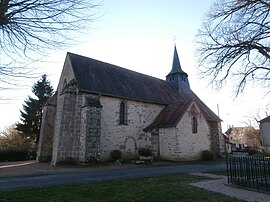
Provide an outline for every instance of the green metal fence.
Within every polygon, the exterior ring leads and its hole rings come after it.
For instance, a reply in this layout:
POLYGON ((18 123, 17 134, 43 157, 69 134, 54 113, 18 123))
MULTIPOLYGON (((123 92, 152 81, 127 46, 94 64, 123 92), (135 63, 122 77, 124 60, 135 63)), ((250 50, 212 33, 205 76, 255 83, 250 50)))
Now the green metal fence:
POLYGON ((270 192, 270 158, 268 157, 243 157, 231 156, 227 156, 226 158, 227 170, 227 174, 228 184, 237 185, 259 190, 262 191, 270 192))

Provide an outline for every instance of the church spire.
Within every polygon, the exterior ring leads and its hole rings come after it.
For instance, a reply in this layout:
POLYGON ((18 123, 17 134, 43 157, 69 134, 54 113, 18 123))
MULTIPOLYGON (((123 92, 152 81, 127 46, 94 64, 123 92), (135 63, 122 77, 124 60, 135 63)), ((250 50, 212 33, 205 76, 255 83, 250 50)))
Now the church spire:
POLYGON ((180 73, 184 73, 186 74, 181 68, 180 61, 178 55, 176 45, 174 48, 174 52, 173 61, 172 68, 170 74, 180 72, 180 73))
POLYGON ((188 93, 190 92, 190 88, 188 78, 188 74, 183 71, 181 67, 180 62, 178 55, 176 45, 174 48, 174 52, 172 68, 170 72, 166 77, 166 81, 168 82, 181 93, 188 93))

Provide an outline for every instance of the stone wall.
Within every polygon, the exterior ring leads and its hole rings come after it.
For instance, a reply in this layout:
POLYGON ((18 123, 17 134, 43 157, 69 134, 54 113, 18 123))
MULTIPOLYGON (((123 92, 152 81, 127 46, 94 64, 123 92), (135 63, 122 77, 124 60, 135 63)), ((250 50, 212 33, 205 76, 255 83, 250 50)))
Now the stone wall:
POLYGON ((110 152, 113 150, 118 149, 122 151, 126 158, 132 158, 137 156, 137 152, 140 147, 150 147, 151 143, 150 138, 152 134, 143 132, 143 129, 153 122, 153 121, 164 107, 163 105, 151 104, 135 101, 125 100, 116 98, 101 96, 100 99, 101 104, 103 107, 101 111, 101 151, 101 159, 106 160, 110 159, 110 152), (127 108, 127 125, 119 125, 119 117, 120 105, 121 101, 125 101, 127 108))
POLYGON ((81 114, 81 122, 80 143, 80 151, 79 156, 80 162, 89 162, 99 160, 100 154, 100 145, 101 123, 101 111, 102 107, 99 100, 99 97, 95 96, 89 96, 84 98, 84 106, 82 107, 81 114))
POLYGON ((176 127, 161 129, 155 133, 146 133, 142 130, 150 125, 155 119, 164 107, 163 105, 140 102, 100 95, 82 93, 77 90, 76 81, 72 79, 72 72, 64 68, 64 73, 65 71, 68 77, 61 77, 58 89, 58 96, 54 132, 52 166, 61 161, 87 162, 92 159, 109 160, 111 151, 116 149, 121 150, 125 158, 132 158, 137 157, 138 149, 142 147, 148 147, 153 150, 156 156, 160 154, 162 158, 173 160, 192 160, 200 158, 200 151, 210 148, 210 139, 217 142, 211 145, 212 147, 221 145, 217 144, 220 140, 219 136, 215 140, 214 135, 220 129, 218 125, 212 124, 210 127, 218 130, 212 131, 210 136, 209 126, 194 103, 188 109, 176 127), (120 102, 124 102, 126 106, 126 122, 120 125, 120 102), (198 133, 192 133, 192 117, 196 117, 198 121, 198 133))
POLYGON ((98 99, 96 95, 84 94, 77 93, 76 91, 67 91, 58 96, 58 105, 56 115, 56 122, 52 164, 54 165, 59 162, 65 161, 86 162, 92 159, 109 160, 111 151, 117 149, 121 150, 125 158, 133 158, 137 156, 137 152, 140 147, 151 147, 151 134, 144 133, 143 129, 149 125, 158 115, 164 106, 163 105, 151 104, 115 98, 104 96, 98 97, 99 107, 86 104, 86 100, 90 98, 98 99), (126 104, 127 110, 127 124, 121 125, 119 121, 120 104, 123 100, 126 104))
POLYGON ((221 123, 219 122, 209 122, 210 129, 211 133, 210 135, 211 139, 211 149, 215 154, 218 157, 222 155, 225 151, 224 150, 224 141, 223 136, 221 130, 221 123))
POLYGON ((190 160, 198 160, 201 156, 201 150, 210 150, 210 134, 209 127, 206 121, 198 109, 195 105, 191 105, 191 106, 186 112, 176 127, 164 128, 159 129, 160 139, 160 155, 161 159, 165 159, 177 161, 190 160), (192 119, 195 115, 198 121, 198 128, 197 133, 192 133, 192 119))
POLYGON ((55 120, 56 106, 57 105, 53 105, 49 104, 43 107, 43 109, 42 120, 40 132, 39 142, 38 146, 37 159, 38 162, 46 162, 51 160, 52 156, 53 137, 55 120))
POLYGON ((77 93, 76 83, 72 80, 68 85, 68 87, 58 95, 58 99, 57 106, 55 127, 54 134, 53 151, 52 164, 55 165, 56 163, 65 161, 72 162, 79 162, 79 158, 80 122, 82 103, 83 98, 81 94, 77 93))

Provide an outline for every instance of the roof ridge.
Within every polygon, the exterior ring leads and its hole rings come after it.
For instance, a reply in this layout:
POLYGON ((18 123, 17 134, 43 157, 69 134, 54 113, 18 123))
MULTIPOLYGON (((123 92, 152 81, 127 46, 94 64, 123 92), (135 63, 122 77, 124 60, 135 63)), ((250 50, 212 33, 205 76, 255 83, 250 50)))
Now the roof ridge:
POLYGON ((79 91, 90 92, 94 93, 99 92, 100 94, 107 95, 124 98, 132 100, 139 100, 147 102, 162 104, 167 104, 179 98, 180 96, 176 90, 168 83, 165 80, 122 67, 106 62, 80 55, 68 52, 67 55, 71 63, 71 67, 74 72, 75 78, 78 82, 79 91))
POLYGON ((144 73, 141 73, 137 71, 130 69, 117 65, 107 62, 105 62, 100 60, 85 56, 74 53, 68 52, 66 53, 69 54, 81 57, 89 60, 90 59, 94 61, 102 63, 107 64, 114 67, 128 71, 134 72, 134 73, 146 76, 154 79, 159 80, 163 82, 167 83, 166 80, 162 79, 152 76, 149 75, 144 73))

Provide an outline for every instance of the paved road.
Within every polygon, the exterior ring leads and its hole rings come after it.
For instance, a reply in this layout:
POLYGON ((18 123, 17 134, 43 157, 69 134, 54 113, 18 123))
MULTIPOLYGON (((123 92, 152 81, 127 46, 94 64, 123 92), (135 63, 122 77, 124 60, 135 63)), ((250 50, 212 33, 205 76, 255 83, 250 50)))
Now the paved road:
POLYGON ((130 179, 143 177, 150 176, 158 176, 172 174, 181 173, 204 172, 216 170, 222 170, 226 168, 225 162, 216 162, 218 163, 200 164, 178 165, 155 167, 126 168, 124 169, 116 169, 96 171, 85 171, 79 172, 61 173, 40 175, 13 177, 8 177, 0 178, 0 190, 9 190, 31 188, 37 188, 53 186, 57 186, 67 184, 76 184, 91 183, 101 181, 115 180, 122 179, 130 179))

